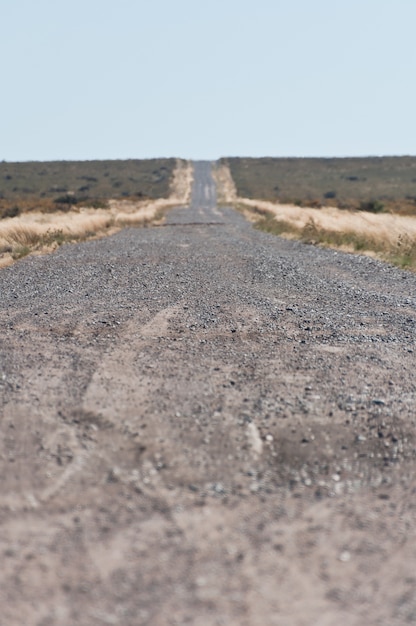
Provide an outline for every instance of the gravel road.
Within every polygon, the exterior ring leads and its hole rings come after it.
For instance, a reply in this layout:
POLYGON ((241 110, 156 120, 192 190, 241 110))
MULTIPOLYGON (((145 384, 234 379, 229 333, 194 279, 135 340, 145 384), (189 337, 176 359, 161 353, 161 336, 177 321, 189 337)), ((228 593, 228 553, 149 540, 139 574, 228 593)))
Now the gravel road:
POLYGON ((0 398, 2 435, 0 443, 1 488, 0 493, 0 624, 4 626, 167 626, 325 626, 400 625, 416 623, 416 539, 415 366, 416 276, 374 260, 292 242, 256 231, 236 210, 218 207, 209 163, 197 162, 191 207, 172 210, 163 226, 126 230, 106 239, 64 246, 50 256, 29 257, 0 272, 0 398))

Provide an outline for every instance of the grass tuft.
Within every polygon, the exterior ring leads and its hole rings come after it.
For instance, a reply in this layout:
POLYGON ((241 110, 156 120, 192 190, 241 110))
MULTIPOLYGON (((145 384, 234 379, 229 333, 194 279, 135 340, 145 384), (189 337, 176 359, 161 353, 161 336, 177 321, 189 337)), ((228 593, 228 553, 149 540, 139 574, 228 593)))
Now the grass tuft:
POLYGON ((17 260, 22 258, 27 255, 31 252, 31 248, 28 246, 24 246, 18 245, 13 248, 11 252, 11 256, 13 260, 17 260))

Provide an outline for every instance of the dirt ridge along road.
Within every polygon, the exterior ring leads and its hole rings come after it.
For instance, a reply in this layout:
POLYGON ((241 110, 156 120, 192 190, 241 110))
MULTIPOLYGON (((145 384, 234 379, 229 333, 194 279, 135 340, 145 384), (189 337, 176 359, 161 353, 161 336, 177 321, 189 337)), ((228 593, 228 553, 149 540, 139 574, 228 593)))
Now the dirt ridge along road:
POLYGON ((348 255, 284 240, 256 231, 233 209, 218 207, 209 163, 196 162, 191 208, 171 210, 163 228, 127 229, 107 239, 63 247, 51 256, 28 258, 0 272, 0 384, 1 436, 0 547, 0 624, 5 626, 182 624, 226 626, 407 624, 416 622, 415 331, 416 277, 365 257, 348 255))

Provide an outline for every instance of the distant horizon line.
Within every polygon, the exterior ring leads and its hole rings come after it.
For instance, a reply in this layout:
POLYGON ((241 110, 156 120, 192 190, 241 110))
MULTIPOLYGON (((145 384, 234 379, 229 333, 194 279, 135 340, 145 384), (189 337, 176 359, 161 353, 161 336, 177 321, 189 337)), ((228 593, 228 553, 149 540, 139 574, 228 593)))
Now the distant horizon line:
POLYGON ((380 154, 354 155, 332 156, 300 156, 269 155, 267 154, 261 156, 239 155, 228 155, 215 158, 199 158, 176 156, 136 157, 127 157, 85 158, 58 158, 10 160, 5 158, 0 160, 0 163, 30 163, 75 162, 112 161, 142 161, 166 159, 180 159, 188 161, 203 162, 216 162, 222 159, 258 159, 313 160, 358 159, 372 159, 395 158, 416 158, 416 154, 410 154, 380 154))

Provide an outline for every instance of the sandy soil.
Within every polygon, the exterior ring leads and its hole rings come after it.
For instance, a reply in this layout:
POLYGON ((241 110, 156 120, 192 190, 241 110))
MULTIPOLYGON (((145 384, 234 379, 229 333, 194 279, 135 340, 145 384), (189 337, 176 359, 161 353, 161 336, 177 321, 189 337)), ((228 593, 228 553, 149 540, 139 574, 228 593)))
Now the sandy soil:
POLYGON ((192 206, 171 211, 164 225, 143 229, 126 229, 109 238, 63 247, 49 256, 27 258, 0 272, 0 407, 1 413, 0 466, 3 479, 0 492, 0 624, 7 626, 162 626, 166 625, 287 626, 400 626, 416 623, 416 469, 414 352, 416 347, 416 277, 371 259, 303 245, 258 232, 233 209, 217 207, 209 165, 196 163, 192 206))

